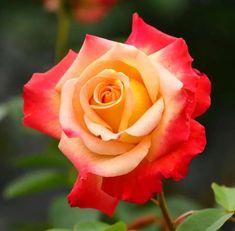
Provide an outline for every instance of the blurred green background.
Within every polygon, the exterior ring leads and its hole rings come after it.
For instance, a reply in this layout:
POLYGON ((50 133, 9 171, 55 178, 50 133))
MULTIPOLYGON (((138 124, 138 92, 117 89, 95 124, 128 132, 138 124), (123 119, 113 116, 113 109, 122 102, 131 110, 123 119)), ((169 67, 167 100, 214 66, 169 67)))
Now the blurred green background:
MULTIPOLYGON (((69 192, 75 174, 70 164, 63 157, 56 148, 57 142, 43 135, 25 128, 21 124, 22 108, 22 103, 19 99, 22 93, 23 86, 30 78, 33 72, 43 72, 54 65, 55 44, 57 33, 57 19, 56 14, 46 12, 40 1, 20 0, 12 0, 10 1, 1 1, 0 16, 0 155, 0 191, 2 192, 9 182, 24 174, 35 173, 20 185, 16 185, 0 196, 0 230, 43 230, 52 226, 61 225, 67 227, 73 223, 73 217, 83 219, 88 217, 96 219, 100 217, 104 220, 108 218, 90 210, 83 212, 75 210, 69 216, 68 220, 63 221, 64 214, 68 213, 64 195, 69 192), (20 197, 16 195, 26 194, 24 190, 39 191, 38 188, 45 189, 41 192, 20 197), (37 160, 31 158, 33 155, 37 160), (48 159, 43 158, 48 155, 48 159), (58 213, 62 210, 62 215, 58 213)), ((212 82, 212 108, 199 120, 206 126, 208 142, 205 152, 193 161, 186 179, 180 182, 165 181, 167 194, 172 198, 172 206, 180 211, 185 209, 178 207, 185 203, 190 208, 191 202, 193 207, 202 206, 213 206, 213 198, 210 186, 213 181, 230 186, 235 185, 235 77, 234 73, 235 35, 235 1, 217 0, 122 0, 100 22, 87 24, 71 20, 69 36, 69 48, 78 51, 87 33, 114 40, 125 41, 131 30, 132 13, 138 12, 145 21, 163 31, 177 37, 183 37, 187 42, 191 55, 195 59, 193 66, 208 75, 212 82), (190 198, 183 203, 178 195, 190 198)), ((125 211, 131 213, 139 207, 124 205, 125 209, 115 215, 120 219, 125 219, 125 211)), ((142 208, 142 213, 152 212, 152 206, 142 208)), ((228 223, 222 230, 235 230, 228 223)))

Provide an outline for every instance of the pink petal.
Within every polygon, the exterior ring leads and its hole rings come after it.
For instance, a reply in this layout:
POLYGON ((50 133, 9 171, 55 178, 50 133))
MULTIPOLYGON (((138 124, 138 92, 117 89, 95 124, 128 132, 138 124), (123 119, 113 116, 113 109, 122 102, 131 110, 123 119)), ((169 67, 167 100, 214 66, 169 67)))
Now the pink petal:
POLYGON ((184 87, 194 92, 195 92, 196 87, 197 83, 196 74, 192 67, 192 62, 193 60, 189 54, 187 45, 184 40, 180 38, 181 39, 176 39, 174 42, 162 49, 154 53, 149 56, 151 60, 155 63, 155 62, 159 62, 160 63, 166 68, 174 75, 184 83, 184 87))
POLYGON ((134 46, 146 53, 148 55, 153 53, 165 47, 174 42, 177 38, 174 37, 166 34, 149 25, 142 20, 136 12, 133 16, 132 32, 126 42, 126 43, 134 46))
POLYGON ((101 38, 94 36, 90 35, 86 35, 86 37, 82 47, 79 52, 77 57, 73 64, 65 73, 56 86, 59 91, 62 87, 65 82, 69 79, 73 78, 77 78, 88 65, 108 51, 115 43, 115 42, 101 38))
POLYGON ((157 128, 153 131, 152 136, 152 143, 150 151, 148 158, 151 160, 155 159, 176 149, 180 144, 188 139, 189 133, 189 124, 187 104, 187 96, 183 89, 183 84, 173 75, 159 63, 155 63, 156 67, 158 71, 158 75, 160 79, 160 89, 162 97, 164 100, 164 112, 160 123, 157 128))
POLYGON ((63 75, 65 71, 69 68, 75 59, 77 55, 74 51, 70 51, 64 59, 58 64, 46 73, 38 73, 34 74, 30 81, 24 86, 24 116, 23 123, 27 126, 38 130, 54 137, 59 138, 61 134, 61 129, 58 118, 59 112, 60 97, 55 89, 57 83, 63 75))
POLYGON ((145 158, 148 153, 151 144, 150 137, 144 137, 140 143, 136 145, 133 149, 123 154, 115 156, 103 156, 93 152, 89 150, 79 138, 69 138, 63 134, 59 146, 60 150, 62 151, 78 170, 81 174, 89 172, 100 176, 104 176, 109 177, 122 175, 126 174, 130 172, 137 167, 140 162, 145 158))
POLYGON ((191 108, 190 110, 194 113, 193 117, 203 114, 207 110, 210 105, 210 82, 206 76, 198 71, 192 68, 192 62, 193 60, 189 54, 187 45, 183 39, 177 39, 176 41, 163 49, 154 53, 149 56, 154 63, 159 62, 166 68, 174 75, 183 82, 184 88, 188 94, 189 100, 191 103, 191 108))
POLYGON ((101 177, 93 175, 94 174, 88 174, 84 176, 79 175, 79 176, 72 190, 68 196, 68 200, 71 207, 90 208, 95 208, 110 216, 112 216, 115 209, 118 203, 117 199, 110 196, 101 189, 102 179, 101 177))

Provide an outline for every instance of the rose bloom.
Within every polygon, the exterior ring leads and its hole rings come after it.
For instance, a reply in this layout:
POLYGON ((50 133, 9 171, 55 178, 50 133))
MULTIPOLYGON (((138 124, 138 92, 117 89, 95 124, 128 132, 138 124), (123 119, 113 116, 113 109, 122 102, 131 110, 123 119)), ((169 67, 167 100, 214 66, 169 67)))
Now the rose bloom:
POLYGON ((163 33, 144 22, 138 15, 134 13, 132 32, 124 44, 93 36, 87 35, 79 54, 71 50, 61 62, 46 73, 36 73, 24 87, 24 125, 33 128, 59 139, 59 148, 73 164, 80 174, 68 198, 71 206, 96 208, 111 216, 119 200, 140 204, 147 202, 154 194, 162 191, 162 178, 170 178, 180 180, 186 176, 189 163, 196 155, 204 150, 206 142, 204 127, 194 119, 206 111, 210 104, 210 82, 206 76, 192 67, 192 59, 189 54, 187 46, 184 40, 163 33))
MULTIPOLYGON (((108 12, 117 2, 117 0, 69 0, 69 2, 71 6, 74 17, 79 21, 90 23, 98 21, 102 19, 108 12)), ((58 11, 59 7, 59 0, 43 0, 43 3, 44 7, 47 11, 54 12, 58 11)))

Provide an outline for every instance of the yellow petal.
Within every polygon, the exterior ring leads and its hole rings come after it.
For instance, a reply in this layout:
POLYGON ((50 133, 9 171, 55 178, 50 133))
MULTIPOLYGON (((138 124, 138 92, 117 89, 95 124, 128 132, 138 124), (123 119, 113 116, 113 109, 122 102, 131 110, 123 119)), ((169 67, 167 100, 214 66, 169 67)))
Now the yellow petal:
POLYGON ((152 103, 147 91, 144 85, 137 81, 133 79, 130 79, 130 87, 134 96, 134 109, 132 113, 132 115, 129 120, 128 127, 132 125, 144 114, 147 109, 151 107, 152 103))
MULTIPOLYGON (((132 114, 128 122, 128 126, 125 128, 123 128, 121 129, 125 129, 128 127, 129 127, 135 123, 148 109, 149 108, 151 107, 152 103, 147 91, 144 85, 140 83, 140 82, 133 79, 130 79, 130 88, 132 92, 133 95, 134 105, 133 109, 132 114)), ((119 137, 120 141, 121 141, 129 143, 138 143, 141 139, 141 137, 137 137, 127 134, 122 134, 120 138, 119 137)))

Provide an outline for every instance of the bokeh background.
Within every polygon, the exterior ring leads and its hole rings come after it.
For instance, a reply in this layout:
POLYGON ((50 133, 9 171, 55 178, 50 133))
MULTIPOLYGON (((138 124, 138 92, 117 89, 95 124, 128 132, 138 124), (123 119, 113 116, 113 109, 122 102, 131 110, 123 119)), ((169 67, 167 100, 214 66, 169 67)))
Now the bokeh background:
MULTIPOLYGON (((67 221, 63 221, 63 211, 68 212, 64 200, 65 196, 58 198, 59 195, 64 195, 69 192, 74 173, 72 168, 56 148, 57 142, 43 135, 25 128, 21 124, 22 110, 22 103, 21 98, 23 86, 30 78, 33 72, 43 72, 53 66, 55 61, 55 44, 57 33, 57 15, 44 10, 41 1, 23 0, 13 0, 9 1, 1 1, 0 16, 0 189, 1 193, 0 198, 0 230, 6 231, 11 230, 43 230, 53 226, 73 223, 72 218, 80 215, 80 219, 101 216, 87 209, 81 217, 81 212, 74 212, 67 221), (23 175, 31 174, 32 172, 36 173, 31 178, 19 185, 6 189, 10 182, 23 175), (68 182, 62 177, 64 169, 69 169, 68 176, 72 179, 68 182), (26 194, 24 186, 29 191, 42 191, 19 197, 17 195, 26 194), (48 154, 48 161, 42 159, 48 154), (57 175, 53 175, 55 171, 59 171, 57 175), (30 158, 36 156, 36 161, 30 158), (38 157, 40 152, 43 158, 38 157)), ((195 60, 193 64, 196 68, 208 74, 212 84, 212 108, 199 120, 206 126, 208 143, 205 152, 192 162, 187 178, 180 182, 165 181, 167 195, 179 206, 183 197, 189 198, 184 203, 189 206, 191 202, 195 206, 213 206, 213 196, 210 186, 213 181, 230 186, 235 185, 235 76, 234 72, 235 62, 235 2, 227 0, 123 0, 113 7, 103 19, 97 22, 90 23, 78 22, 71 17, 71 22, 69 36, 69 47, 78 52, 86 33, 92 34, 114 40, 125 41, 131 29, 132 13, 137 12, 150 24, 169 34, 179 37, 183 37, 187 42, 191 55, 195 60)), ((227 224, 222 230, 235 230, 234 226, 227 224)), ((138 207, 125 206, 133 210, 138 207)))

